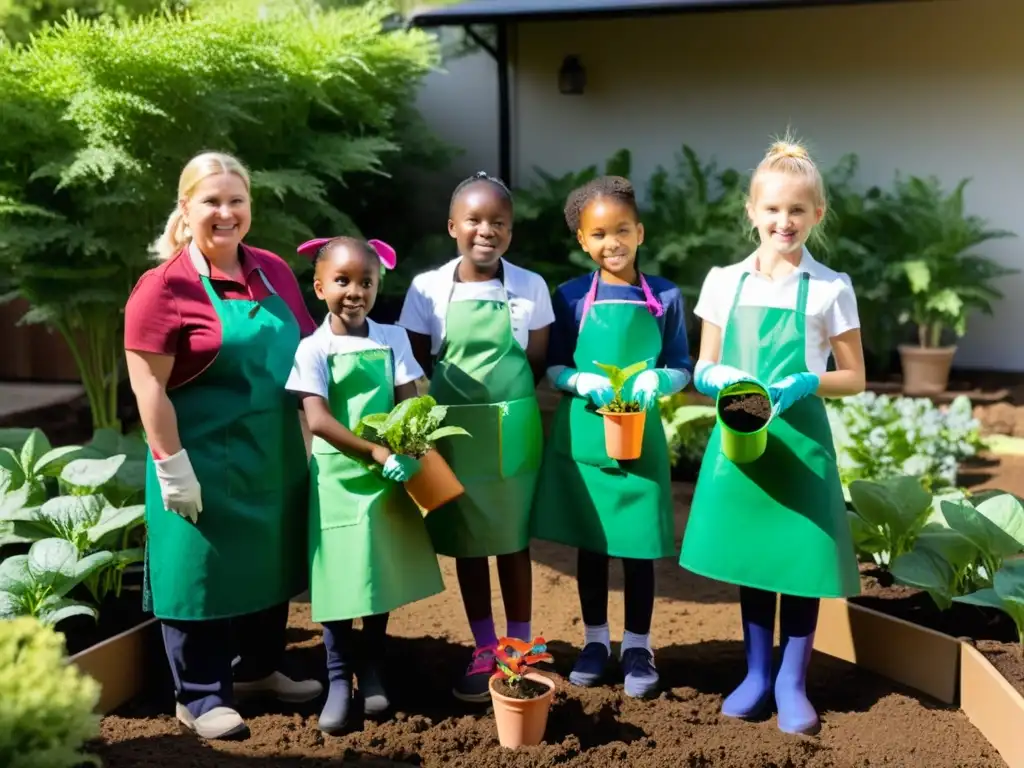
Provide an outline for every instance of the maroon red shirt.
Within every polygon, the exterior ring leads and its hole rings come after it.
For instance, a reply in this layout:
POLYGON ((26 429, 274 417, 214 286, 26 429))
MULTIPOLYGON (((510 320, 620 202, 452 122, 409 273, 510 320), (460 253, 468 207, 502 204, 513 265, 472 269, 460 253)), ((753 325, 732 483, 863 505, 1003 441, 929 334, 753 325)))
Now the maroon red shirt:
POLYGON ((209 275, 213 287, 222 299, 261 300, 270 294, 258 272, 259 268, 277 293, 289 306, 300 326, 300 334, 303 338, 316 330, 317 324, 307 310, 295 275, 285 261, 272 252, 241 245, 240 256, 246 284, 234 281, 208 262, 197 250, 190 254, 188 247, 142 275, 132 292, 125 307, 125 325, 124 344, 126 350, 172 355, 176 357, 168 385, 169 390, 196 377, 213 362, 221 346, 221 328, 219 319, 200 279, 200 269, 209 275))

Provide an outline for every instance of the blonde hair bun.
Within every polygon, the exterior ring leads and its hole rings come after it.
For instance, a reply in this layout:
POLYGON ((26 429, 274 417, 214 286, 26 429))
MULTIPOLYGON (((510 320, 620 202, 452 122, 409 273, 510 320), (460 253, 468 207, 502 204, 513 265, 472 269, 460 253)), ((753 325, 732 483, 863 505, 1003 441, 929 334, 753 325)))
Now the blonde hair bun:
POLYGON ((800 144, 792 140, 776 140, 770 147, 767 153, 766 159, 771 158, 789 158, 810 161, 810 156, 807 150, 800 144))

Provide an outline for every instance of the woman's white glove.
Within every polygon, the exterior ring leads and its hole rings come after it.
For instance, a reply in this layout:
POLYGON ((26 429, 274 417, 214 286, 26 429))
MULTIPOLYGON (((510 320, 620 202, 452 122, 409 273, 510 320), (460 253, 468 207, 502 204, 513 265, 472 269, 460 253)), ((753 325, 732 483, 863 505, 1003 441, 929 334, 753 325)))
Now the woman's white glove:
POLYGON ((182 450, 166 459, 154 460, 156 472, 165 509, 174 512, 196 524, 199 514, 202 510, 201 489, 186 451, 182 450))

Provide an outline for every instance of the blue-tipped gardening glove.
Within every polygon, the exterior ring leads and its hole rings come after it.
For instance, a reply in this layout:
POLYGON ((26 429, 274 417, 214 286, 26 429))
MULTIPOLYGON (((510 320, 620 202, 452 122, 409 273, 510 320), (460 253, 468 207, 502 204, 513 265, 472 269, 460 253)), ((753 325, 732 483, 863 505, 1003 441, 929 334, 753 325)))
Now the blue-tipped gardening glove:
POLYGON ((755 377, 737 368, 719 363, 712 363, 705 361, 698 361, 695 368, 694 385, 699 392, 712 399, 716 399, 719 393, 724 389, 737 383, 745 381, 756 381, 755 377))
POLYGON ((596 407, 600 408, 608 405, 615 398, 609 379, 603 375, 579 371, 573 368, 564 367, 556 374, 554 368, 549 369, 549 376, 554 373, 553 383, 556 388, 586 399, 596 407))
POLYGON ((405 482, 414 476, 420 469, 420 462, 414 458, 409 456, 398 454, 391 454, 388 458, 383 466, 383 476, 387 479, 396 482, 405 482))
POLYGON ((795 403, 804 398, 815 393, 819 384, 819 376, 808 371, 792 374, 769 386, 769 393, 773 406, 773 410, 776 415, 783 413, 795 403))
POLYGON ((635 400, 645 411, 657 405, 660 397, 671 395, 680 391, 690 382, 690 374, 686 369, 664 368, 659 368, 643 371, 636 375, 626 387, 629 394, 629 399, 635 400))

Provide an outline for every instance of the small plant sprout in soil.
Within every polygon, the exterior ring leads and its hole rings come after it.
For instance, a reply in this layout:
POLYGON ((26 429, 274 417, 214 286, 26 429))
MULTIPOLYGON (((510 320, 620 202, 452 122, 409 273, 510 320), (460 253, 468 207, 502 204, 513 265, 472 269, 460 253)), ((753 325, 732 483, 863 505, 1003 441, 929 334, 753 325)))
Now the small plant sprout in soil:
POLYGON ((622 393, 625 385, 630 378, 646 369, 649 364, 645 361, 638 362, 624 368, 619 367, 594 361, 596 366, 600 368, 608 377, 614 396, 611 402, 602 408, 600 412, 617 413, 635 413, 643 411, 642 405, 635 400, 623 400, 622 393))
POLYGON ((754 433, 763 427, 769 420, 771 416, 771 404, 769 398, 760 393, 754 392, 747 392, 734 395, 722 395, 719 408, 722 420, 726 426, 735 432, 742 433, 754 433))
POLYGON ((553 662, 553 657, 547 652, 544 638, 538 636, 532 643, 513 638, 504 637, 499 640, 496 656, 498 669, 492 677, 497 680, 494 686, 498 693, 509 698, 530 699, 543 695, 549 691, 548 687, 524 677, 530 670, 531 665, 541 662, 553 662))

